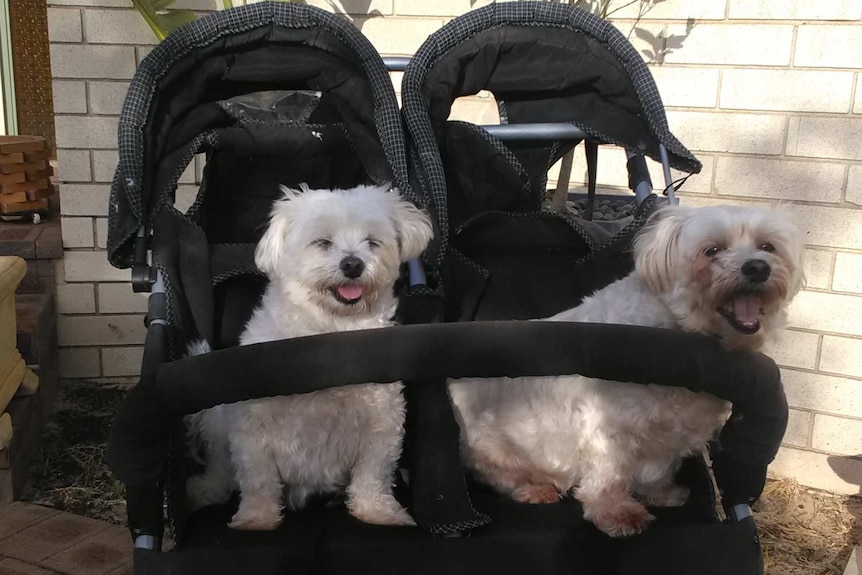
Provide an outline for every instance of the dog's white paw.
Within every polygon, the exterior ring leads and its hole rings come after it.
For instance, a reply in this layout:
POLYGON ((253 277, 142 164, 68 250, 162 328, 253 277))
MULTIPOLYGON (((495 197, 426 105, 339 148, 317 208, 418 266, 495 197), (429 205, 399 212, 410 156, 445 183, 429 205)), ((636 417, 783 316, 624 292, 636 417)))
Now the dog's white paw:
POLYGON ((584 504, 584 518, 590 521, 600 530, 613 537, 619 537, 635 535, 642 532, 655 517, 647 511, 643 505, 632 499, 627 499, 620 501, 615 501, 604 504, 584 504))
POLYGON ((225 503, 230 497, 231 488, 218 478, 205 474, 191 476, 187 479, 186 486, 187 497, 192 510, 196 510, 211 505, 215 505, 225 503))
POLYGON ((350 513, 358 519, 366 523, 379 525, 398 526, 416 526, 415 522, 409 514, 392 496, 385 497, 383 501, 378 500, 366 502, 364 501, 353 501, 350 505, 350 513))
POLYGON ((227 527, 238 530, 265 531, 276 529, 281 523, 281 516, 257 517, 238 517, 240 513, 236 513, 227 527))
POLYGON ((560 502, 561 495, 555 486, 548 484, 543 485, 527 484, 515 489, 512 494, 513 498, 517 501, 525 503, 536 504, 550 504, 560 502))
POLYGON ((672 485, 659 488, 648 489, 643 492, 644 499, 648 505, 656 507, 677 507, 681 506, 688 500, 689 494, 689 488, 682 486, 672 485))
POLYGON ((275 502, 267 500, 255 498, 248 499, 241 499, 240 505, 238 510, 231 520, 228 526, 233 529, 242 530, 272 530, 276 528, 281 524, 282 518, 282 507, 275 502))

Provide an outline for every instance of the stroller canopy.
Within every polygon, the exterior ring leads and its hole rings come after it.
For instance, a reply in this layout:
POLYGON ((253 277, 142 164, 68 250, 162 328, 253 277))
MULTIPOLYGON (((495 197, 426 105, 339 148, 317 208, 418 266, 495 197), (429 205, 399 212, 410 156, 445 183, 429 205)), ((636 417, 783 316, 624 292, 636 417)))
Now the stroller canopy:
POLYGON ((148 234, 155 213, 164 205, 172 205, 178 179, 196 153, 219 151, 231 156, 268 156, 281 167, 262 163, 224 166, 221 174, 208 174, 200 196, 217 181, 224 188, 228 182, 240 188, 270 184, 271 195, 255 199, 253 206, 241 199, 246 189, 234 189, 231 201, 236 203, 230 222, 220 221, 236 233, 238 226, 256 233, 235 235, 230 241, 254 241, 280 183, 290 185, 304 182, 314 187, 348 187, 364 182, 393 182, 407 198, 419 203, 406 181, 407 164, 398 109, 387 70, 368 40, 350 23, 330 13, 291 3, 266 1, 239 10, 219 12, 183 27, 153 49, 140 65, 125 100, 119 124, 119 164, 112 184, 109 217, 108 255, 113 266, 130 267, 135 259, 133 238, 141 228, 148 234), (229 177, 239 170, 244 170, 243 179, 229 177), (338 148, 351 148, 354 154, 342 154, 338 148))
POLYGON ((498 139, 470 124, 447 121, 454 100, 488 89, 498 101, 501 123, 565 122, 577 126, 594 141, 618 145, 660 161, 660 144, 666 148, 671 166, 688 173, 699 173, 702 164, 670 133, 660 96, 647 66, 624 36, 611 24, 584 11, 566 6, 543 2, 506 2, 491 4, 452 21, 424 43, 411 60, 404 77, 402 89, 404 114, 409 136, 420 163, 422 183, 439 216, 444 245, 450 230, 480 210, 496 209, 518 211, 537 209, 545 190, 548 168, 577 142, 550 141, 504 146, 498 139))

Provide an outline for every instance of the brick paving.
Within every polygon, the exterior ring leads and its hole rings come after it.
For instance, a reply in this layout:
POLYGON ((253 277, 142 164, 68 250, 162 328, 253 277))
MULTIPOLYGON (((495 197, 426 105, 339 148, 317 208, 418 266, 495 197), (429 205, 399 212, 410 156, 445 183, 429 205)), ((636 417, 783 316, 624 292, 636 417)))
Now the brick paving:
POLYGON ((125 528, 108 523, 26 503, 17 502, 0 507, 0 575, 131 575, 132 546, 128 532, 125 528))

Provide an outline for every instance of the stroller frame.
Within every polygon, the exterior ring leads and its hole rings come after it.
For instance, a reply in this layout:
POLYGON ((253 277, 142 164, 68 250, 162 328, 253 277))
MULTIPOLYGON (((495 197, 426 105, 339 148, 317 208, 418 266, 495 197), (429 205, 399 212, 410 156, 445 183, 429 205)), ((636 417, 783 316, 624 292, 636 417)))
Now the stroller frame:
MULTIPOLYGON (((311 350, 317 345, 346 350, 359 345, 370 358, 382 358, 380 350, 397 350, 397 361, 379 368, 369 380, 381 383, 451 377, 546 375, 573 373, 616 380, 690 387, 694 381, 700 390, 712 392, 734 402, 734 415, 722 434, 722 449, 713 454, 713 471, 721 486, 722 502, 728 521, 756 534, 750 505, 762 488, 765 465, 771 458, 786 424, 787 406, 774 364, 759 354, 733 353, 733 360, 709 338, 642 328, 582 325, 549 325, 545 322, 478 322, 408 325, 368 333, 332 334, 264 344, 256 350, 238 349, 169 363, 169 295, 165 278, 154 264, 147 222, 139 226, 133 242, 133 257, 125 262, 131 269, 133 290, 150 293, 141 383, 135 388, 116 421, 111 444, 122 478, 131 477, 132 469, 119 453, 134 451, 151 439, 163 442, 168 420, 217 404, 286 393, 301 393, 358 382, 356 372, 334 369, 319 381, 299 384, 300 377, 288 383, 252 378, 244 389, 225 389, 204 399, 194 398, 190 389, 205 382, 208 373, 231 373, 231 362, 254 364, 255 374, 265 373, 277 364, 283 372, 287 355, 288 373, 317 374, 319 367, 296 350, 311 350), (607 362, 596 362, 588 351, 603 350, 623 363, 622 356, 608 348, 624 334, 643 357, 658 356, 668 344, 692 352, 696 359, 668 368, 656 360, 634 368, 622 364, 608 372, 607 362), (455 350, 468 357, 472 355, 495 359, 510 353, 503 365, 490 367, 487 361, 478 367, 456 356, 455 350), (552 342, 537 360, 535 348, 517 350, 526 335, 552 342), (567 355, 568 340, 584 341, 585 352, 567 355), (262 361, 261 350, 270 350, 279 361, 262 361), (172 389, 168 382, 181 378, 185 383, 180 389, 172 389), (131 411, 143 407, 151 423, 131 411)), ((545 122, 481 126, 484 131, 504 142, 586 141, 589 195, 595 192, 596 138, 571 123, 545 122)), ((127 483, 130 525, 135 548, 143 552, 158 552, 162 542, 162 485, 127 483)), ((627 148, 629 183, 639 206, 651 198, 653 187, 643 154, 627 148)), ((668 202, 676 204, 668 151, 662 141, 657 143, 668 202)), ((420 292, 430 288, 425 267, 420 259, 409 262, 409 286, 420 292)), ((410 58, 383 58, 389 71, 405 71, 411 64, 410 58)), ((470 526, 437 533, 458 536, 469 530, 470 526)))
MULTIPOLYGON (((161 274, 148 265, 139 265, 132 269, 132 283, 136 292, 149 291, 147 319, 148 326, 142 365, 158 365, 165 362, 162 351, 166 348, 166 336, 167 317, 165 284, 161 274)), ((562 123, 538 123, 511 125, 486 125, 480 126, 503 142, 570 140, 583 140, 589 136, 574 125, 562 123)), ((629 162, 630 181, 635 182, 632 190, 639 204, 654 193, 643 155, 627 152, 629 159, 636 158, 635 162, 629 162)), ((152 534, 141 533, 134 536, 133 542, 136 549, 161 550, 162 538, 152 534)), ((421 260, 417 258, 408 262, 410 286, 425 286, 425 272, 421 260)), ((666 148, 660 143, 666 194, 670 203, 676 203, 666 148)), ((728 516, 733 521, 738 521, 752 515, 750 506, 746 503, 739 503, 727 508, 728 516)), ((409 63, 409 58, 383 58, 390 72, 404 71, 409 63)), ((144 229, 140 228, 136 243, 136 249, 148 254, 144 229)), ((142 256, 138 261, 145 261, 142 256)))

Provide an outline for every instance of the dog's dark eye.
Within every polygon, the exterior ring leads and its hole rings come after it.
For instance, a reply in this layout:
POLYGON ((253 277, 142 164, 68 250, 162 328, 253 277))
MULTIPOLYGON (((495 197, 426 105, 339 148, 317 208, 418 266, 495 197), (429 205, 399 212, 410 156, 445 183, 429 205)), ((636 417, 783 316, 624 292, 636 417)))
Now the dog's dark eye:
POLYGON ((375 249, 379 247, 381 243, 377 240, 373 238, 367 238, 366 241, 368 245, 371 249, 375 249))
POLYGON ((332 245, 332 241, 328 239, 323 238, 321 239, 316 240, 312 243, 317 246, 323 249, 329 249, 332 245))
POLYGON ((712 246, 704 250, 704 255, 708 257, 713 257, 715 256, 719 253, 720 249, 718 246, 712 246))
POLYGON ((766 252, 771 253, 775 251, 775 248, 771 243, 765 242, 758 248, 762 251, 766 252))

